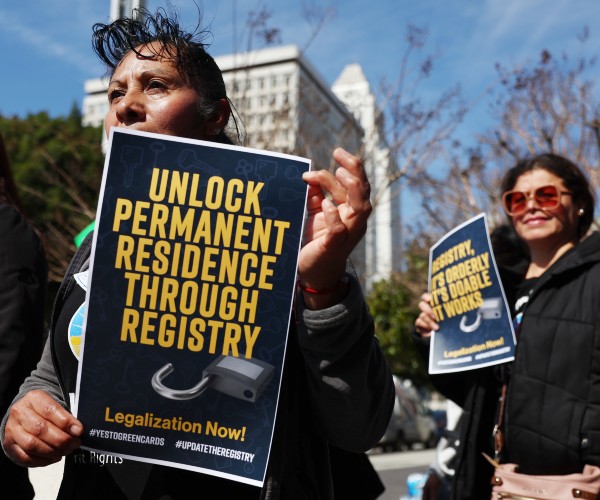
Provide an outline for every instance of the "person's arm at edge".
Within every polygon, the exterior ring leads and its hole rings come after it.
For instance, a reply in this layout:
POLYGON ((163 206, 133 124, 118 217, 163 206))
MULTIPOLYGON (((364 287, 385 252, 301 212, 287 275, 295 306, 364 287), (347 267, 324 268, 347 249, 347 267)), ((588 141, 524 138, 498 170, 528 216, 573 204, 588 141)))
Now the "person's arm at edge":
MULTIPOLYGON (((69 404, 64 399, 53 365, 50 348, 51 338, 48 338, 41 358, 36 368, 21 386, 19 392, 3 417, 0 429, 0 442, 5 453, 14 462, 24 466, 41 466, 56 462, 63 456, 79 446, 78 439, 72 440, 62 451, 58 448, 48 457, 31 456, 27 458, 23 457, 19 460, 15 459, 14 454, 7 452, 7 445, 14 447, 14 442, 7 443, 6 436, 6 426, 14 405, 40 392, 47 397, 52 397, 50 401, 44 401, 48 414, 55 414, 61 413, 64 418, 69 411, 69 404), (53 402, 58 403, 55 407, 53 402)), ((61 418, 70 421, 65 425, 72 425, 76 420, 72 415, 70 419, 61 418)), ((76 429, 74 434, 80 434, 81 429, 76 429)))
POLYGON ((0 400, 7 401, 12 395, 5 394, 9 389, 9 385, 14 368, 19 360, 20 354, 28 337, 26 326, 25 316, 32 313, 27 298, 27 291, 19 279, 19 274, 23 266, 30 263, 28 257, 33 253, 30 245, 33 241, 30 237, 30 230, 24 219, 13 206, 0 203, 0 333, 1 337, 0 362, 0 400))
POLYGON ((308 371, 308 385, 314 412, 323 435, 331 444, 350 451, 363 452, 375 446, 387 428, 394 403, 394 388, 392 374, 374 333, 374 323, 366 305, 360 285, 353 271, 347 273, 349 280, 346 297, 338 304, 324 310, 312 310, 307 307, 300 293, 296 305, 299 319, 298 336, 308 371))
POLYGON ((2 420, 0 428, 0 441, 3 445, 5 429, 10 412, 10 408, 19 400, 32 390, 42 390, 48 393, 62 406, 68 410, 68 404, 64 400, 54 369, 51 357, 50 346, 50 338, 46 342, 42 356, 36 368, 21 386, 18 393, 13 400, 2 420))

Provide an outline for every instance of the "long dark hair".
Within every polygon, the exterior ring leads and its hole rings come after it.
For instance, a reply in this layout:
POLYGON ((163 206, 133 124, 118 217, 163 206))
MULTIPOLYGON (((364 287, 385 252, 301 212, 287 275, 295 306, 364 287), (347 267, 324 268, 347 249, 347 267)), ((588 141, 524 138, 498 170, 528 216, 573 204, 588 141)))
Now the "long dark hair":
POLYGON ((568 159, 559 155, 551 153, 545 153, 520 161, 506 173, 502 181, 502 193, 509 191, 513 189, 519 177, 525 173, 537 169, 543 169, 553 174, 561 179, 568 190, 573 193, 573 199, 580 203, 584 211, 582 215, 578 218, 579 222, 577 234, 580 239, 587 233, 594 219, 595 201, 595 197, 588 180, 583 172, 575 163, 568 159))
MULTIPOLYGON (((155 14, 151 14, 146 8, 141 7, 134 10, 132 18, 121 18, 109 24, 94 23, 92 43, 95 52, 108 69, 108 74, 112 76, 118 65, 129 52, 134 52, 138 57, 145 58, 159 56, 169 58, 181 72, 187 76, 199 95, 198 111, 201 120, 208 120, 215 115, 222 99, 226 100, 233 111, 233 106, 227 95, 226 89, 221 71, 213 58, 205 49, 209 46, 204 41, 212 34, 208 30, 200 27, 200 21, 191 33, 181 29, 176 10, 172 7, 168 14, 164 8, 158 8, 155 14), (150 54, 141 54, 136 48, 140 46, 146 46, 154 42, 157 46, 150 54)), ((216 137, 217 142, 233 143, 223 130, 216 137)), ((240 142, 240 129, 236 118, 232 114, 237 142, 240 142)), ((199 10, 200 20, 202 16, 199 10)))
POLYGON ((23 213, 21 201, 14 180, 4 141, 0 134, 0 203, 10 204, 14 206, 22 213, 23 213))

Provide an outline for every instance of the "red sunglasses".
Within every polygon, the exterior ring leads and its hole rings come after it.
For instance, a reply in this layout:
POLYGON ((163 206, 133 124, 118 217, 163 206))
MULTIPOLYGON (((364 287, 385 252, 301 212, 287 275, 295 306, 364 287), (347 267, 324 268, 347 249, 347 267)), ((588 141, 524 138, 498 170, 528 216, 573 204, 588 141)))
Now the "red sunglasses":
POLYGON ((521 214, 527 210, 528 200, 533 199, 538 208, 542 210, 550 210, 558 208, 560 204, 562 195, 570 195, 573 193, 566 191, 560 191, 555 185, 548 185, 537 188, 532 194, 514 190, 503 193, 502 200, 504 209, 508 215, 512 216, 521 214))

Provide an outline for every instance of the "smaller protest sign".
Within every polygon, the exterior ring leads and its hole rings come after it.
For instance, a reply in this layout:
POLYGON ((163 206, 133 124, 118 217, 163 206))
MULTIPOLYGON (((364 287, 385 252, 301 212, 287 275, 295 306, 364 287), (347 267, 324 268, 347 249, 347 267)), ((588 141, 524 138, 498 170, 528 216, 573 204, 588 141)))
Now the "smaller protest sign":
POLYGON ((430 350, 429 373, 433 374, 469 370, 514 360, 515 336, 509 310, 492 251, 485 214, 480 214, 454 229, 437 242, 430 250, 429 289, 433 311, 440 326, 439 330, 433 333, 430 350))

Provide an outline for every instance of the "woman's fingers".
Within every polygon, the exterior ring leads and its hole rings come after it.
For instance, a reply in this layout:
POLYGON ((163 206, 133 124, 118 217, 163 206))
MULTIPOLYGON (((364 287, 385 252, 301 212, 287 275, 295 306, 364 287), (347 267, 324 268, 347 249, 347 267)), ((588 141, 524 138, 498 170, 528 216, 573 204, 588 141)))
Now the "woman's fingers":
POLYGON ((431 297, 427 292, 422 295, 418 306, 421 311, 415 322, 416 331, 422 336, 428 336, 433 331, 439 330, 439 325, 436 320, 436 317, 430 303, 431 297))
POLYGON ((36 390, 29 393, 11 407, 9 418, 5 429, 4 448, 7 454, 15 461, 27 466, 38 466, 56 462, 64 455, 68 454, 81 445, 79 438, 83 432, 83 428, 80 422, 49 395, 42 391, 36 390))

